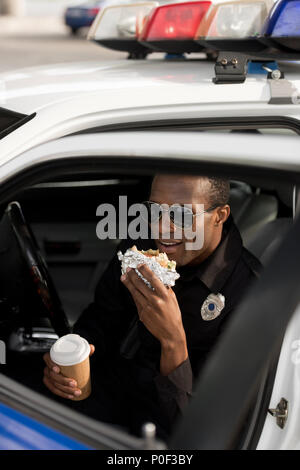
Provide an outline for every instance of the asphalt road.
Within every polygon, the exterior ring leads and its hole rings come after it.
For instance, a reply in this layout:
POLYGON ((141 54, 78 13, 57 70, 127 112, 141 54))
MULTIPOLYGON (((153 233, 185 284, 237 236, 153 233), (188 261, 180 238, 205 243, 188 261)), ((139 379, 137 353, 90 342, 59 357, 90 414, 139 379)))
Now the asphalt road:
POLYGON ((100 60, 112 60, 124 58, 127 55, 121 52, 111 51, 91 42, 87 41, 84 36, 73 37, 67 32, 62 33, 33 35, 28 34, 8 35, 1 35, 0 40, 0 72, 17 69, 30 66, 77 61, 100 60))

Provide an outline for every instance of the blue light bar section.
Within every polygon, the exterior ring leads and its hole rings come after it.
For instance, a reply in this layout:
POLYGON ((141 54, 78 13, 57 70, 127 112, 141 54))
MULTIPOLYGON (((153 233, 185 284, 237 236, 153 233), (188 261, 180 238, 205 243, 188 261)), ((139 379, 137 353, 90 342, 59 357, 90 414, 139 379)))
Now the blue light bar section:
POLYGON ((261 61, 263 62, 257 62, 249 61, 248 66, 248 74, 262 74, 266 75, 269 73, 262 67, 265 66, 272 70, 278 69, 277 61, 276 63, 275 61, 269 62, 261 61))
POLYGON ((88 450, 89 448, 85 445, 57 431, 5 405, 0 404, 0 450, 88 450))
POLYGON ((269 17, 266 22, 262 30, 262 34, 269 36, 279 37, 300 36, 300 0, 279 0, 274 6, 271 11, 269 17))

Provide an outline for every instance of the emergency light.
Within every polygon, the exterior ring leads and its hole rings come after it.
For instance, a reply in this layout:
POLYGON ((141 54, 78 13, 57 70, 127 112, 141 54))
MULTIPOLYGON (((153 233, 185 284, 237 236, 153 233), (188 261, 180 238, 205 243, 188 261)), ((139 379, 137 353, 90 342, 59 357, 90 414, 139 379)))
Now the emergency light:
POLYGON ((207 13, 200 24, 196 34, 195 39, 200 45, 214 47, 219 50, 227 50, 243 52, 256 52, 266 48, 266 45, 262 44, 258 39, 267 16, 272 6, 272 2, 260 0, 240 0, 238 1, 229 1, 213 5, 207 13))
POLYGON ((135 56, 145 56, 150 50, 138 42, 137 37, 141 32, 145 19, 152 9, 159 4, 155 1, 150 1, 131 4, 115 5, 106 7, 99 13, 91 27, 87 38, 96 42, 108 48, 120 51, 127 51, 135 56))
POLYGON ((300 0, 279 0, 273 7, 267 20, 264 25, 262 32, 265 41, 268 45, 278 47, 279 44, 281 49, 287 48, 286 50, 300 51, 300 0))
POLYGON ((203 50, 203 47, 199 46, 194 40, 195 35, 201 21, 211 5, 211 1, 194 1, 190 2, 169 4, 155 8, 148 17, 138 40, 143 44, 156 50, 171 53, 197 52, 203 50))

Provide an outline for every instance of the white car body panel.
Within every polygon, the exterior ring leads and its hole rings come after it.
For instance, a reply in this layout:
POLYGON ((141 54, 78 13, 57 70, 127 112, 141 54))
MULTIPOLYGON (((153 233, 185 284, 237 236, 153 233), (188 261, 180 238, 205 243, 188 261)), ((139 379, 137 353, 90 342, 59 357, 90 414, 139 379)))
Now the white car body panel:
POLYGON ((258 167, 291 171, 300 171, 299 146, 299 136, 280 136, 223 134, 182 132, 178 133, 164 132, 126 132, 116 133, 87 134, 67 137, 41 145, 5 162, 0 160, 0 183, 4 183, 9 178, 42 162, 49 162, 64 158, 101 157, 110 159, 113 167, 113 158, 118 157, 134 159, 138 157, 160 159, 168 159, 172 162, 190 160, 220 164, 235 164, 241 167, 246 166, 258 167), (217 142, 217 146, 213 146, 211 142, 217 142))
POLYGON ((285 427, 282 430, 276 423, 276 419, 269 414, 267 415, 263 430, 257 448, 259 450, 300 450, 300 399, 299 401, 300 393, 300 305, 299 305, 290 322, 284 337, 277 369, 272 395, 270 402, 270 408, 275 409, 283 396, 288 402, 288 416, 285 427))
MULTIPOLYGON (((154 120, 179 119, 211 117, 268 116, 289 116, 300 119, 300 104, 270 105, 270 88, 265 75, 249 75, 244 84, 215 85, 212 81, 214 74, 214 64, 198 61, 167 61, 150 59, 145 61, 122 61, 114 63, 86 63, 34 68, 12 73, 0 75, 2 86, 2 105, 9 109, 28 114, 38 113, 33 119, 1 140, 0 145, 0 159, 9 159, 41 143, 75 132, 97 126, 154 120)), ((300 75, 287 66, 286 76, 300 91, 300 75)), ((295 64, 295 69, 300 70, 299 64, 295 64)))
POLYGON ((197 103, 226 103, 246 101, 251 102, 256 101, 260 102, 269 100, 268 88, 264 75, 249 78, 247 82, 247 95, 245 91, 245 84, 234 85, 231 93, 224 94, 224 85, 214 85, 211 80, 214 75, 214 63, 191 61, 176 61, 150 60, 138 61, 92 62, 32 68, 17 72, 0 75, 0 79, 2 83, 2 102, 11 109, 21 112, 30 113, 60 101, 67 101, 80 95, 83 107, 86 96, 94 92, 99 93, 99 98, 104 92, 121 90, 123 104, 128 103, 133 107, 141 105, 139 96, 135 96, 135 92, 147 88, 151 95, 144 94, 143 102, 144 106, 150 99, 155 99, 154 103, 164 104, 197 103), (199 95, 195 94, 200 91, 199 95))

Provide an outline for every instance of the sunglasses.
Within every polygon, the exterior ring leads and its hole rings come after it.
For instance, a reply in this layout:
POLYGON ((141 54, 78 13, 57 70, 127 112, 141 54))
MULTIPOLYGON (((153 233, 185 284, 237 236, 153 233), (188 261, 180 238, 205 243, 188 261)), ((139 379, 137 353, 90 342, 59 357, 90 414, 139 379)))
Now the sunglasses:
POLYGON ((142 215, 143 219, 150 225, 156 223, 161 219, 163 212, 167 213, 173 225, 179 228, 188 228, 192 227, 193 223, 194 217, 202 214, 207 212, 211 212, 219 206, 219 204, 216 204, 207 209, 197 213, 194 213, 190 208, 177 204, 171 205, 168 209, 164 208, 159 204, 151 201, 146 201, 142 203, 147 209, 147 214, 146 218, 142 215))

